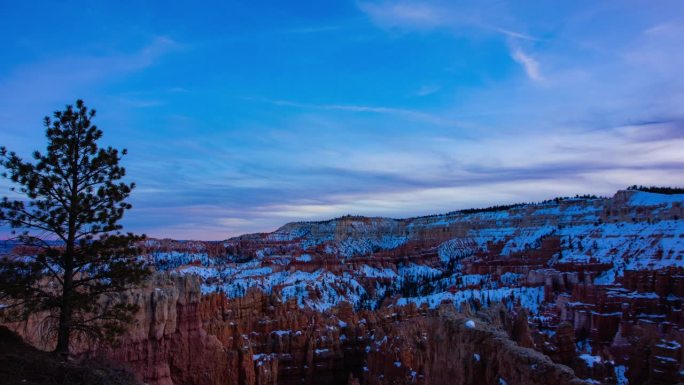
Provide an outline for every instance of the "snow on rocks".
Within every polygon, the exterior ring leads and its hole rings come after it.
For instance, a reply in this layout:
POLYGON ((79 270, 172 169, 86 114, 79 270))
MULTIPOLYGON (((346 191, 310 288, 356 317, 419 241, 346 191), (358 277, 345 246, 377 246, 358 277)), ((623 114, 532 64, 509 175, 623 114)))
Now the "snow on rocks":
POLYGON ((309 254, 303 254, 295 258, 297 262, 311 262, 312 260, 312 256, 309 254))
POLYGON ((616 365, 614 368, 615 375, 617 380, 616 385, 628 385, 629 382, 626 376, 627 368, 626 366, 622 365, 616 365))
MULTIPOLYGON (((400 306, 413 303, 434 308, 447 301, 458 307, 473 301, 485 306, 498 301, 527 308, 533 316, 538 314, 545 298, 543 281, 530 282, 526 271, 510 270, 465 269, 475 263, 492 259, 506 265, 508 259, 538 248, 548 238, 559 238, 562 253, 556 253, 543 269, 553 269, 555 264, 602 264, 607 267, 591 277, 595 284, 613 285, 629 270, 649 270, 684 266, 684 227, 675 215, 663 216, 663 210, 681 210, 684 194, 668 195, 629 191, 618 193, 614 199, 566 199, 535 204, 513 205, 503 209, 453 213, 402 220, 380 218, 344 217, 329 221, 289 223, 271 234, 246 235, 223 243, 227 250, 238 242, 254 245, 245 263, 245 256, 211 257, 201 243, 187 247, 182 251, 152 251, 148 254, 158 270, 200 276, 204 293, 223 292, 229 297, 240 297, 253 288, 278 296, 282 301, 293 300, 300 306, 325 311, 343 302, 349 302, 357 308, 377 308, 385 297, 403 294, 395 303, 400 306), (618 213, 614 219, 604 219, 614 211, 618 213), (630 220, 630 211, 640 216, 630 220), (420 243, 433 238, 434 244, 420 243), (385 254, 389 250, 402 250, 392 254, 385 254), (660 216, 654 221, 648 215, 660 216)), ((146 246, 153 249, 157 243, 147 241, 146 246)), ((615 292, 620 297, 628 293, 615 292)))
POLYGON ((674 204, 684 202, 684 194, 669 194, 671 195, 653 193, 641 191, 633 191, 627 202, 630 206, 671 206, 674 204))
POLYGON ((584 353, 586 354, 582 354, 578 357, 581 359, 586 363, 589 368, 592 368, 595 364, 599 364, 603 361, 602 360, 600 356, 595 356, 588 354, 584 353))
POLYGON ((534 314, 538 313, 541 304, 544 298, 544 286, 538 287, 506 287, 495 289, 472 289, 462 290, 454 292, 441 292, 419 297, 401 298, 397 301, 397 305, 404 306, 411 302, 419 306, 426 303, 430 308, 435 308, 444 302, 451 302, 459 308, 462 304, 472 300, 477 300, 485 304, 489 302, 504 302, 506 301, 518 303, 534 314))

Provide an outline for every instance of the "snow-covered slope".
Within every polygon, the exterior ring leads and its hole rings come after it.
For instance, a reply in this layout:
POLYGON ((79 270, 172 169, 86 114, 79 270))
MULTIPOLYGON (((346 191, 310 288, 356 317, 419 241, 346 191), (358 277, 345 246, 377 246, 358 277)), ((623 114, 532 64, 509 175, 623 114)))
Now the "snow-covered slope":
POLYGON ((221 291, 232 297, 244 295, 250 287, 280 296, 284 300, 293 298, 301 305, 323 310, 346 300, 358 307, 378 307, 385 299, 403 297, 397 304, 412 302, 435 305, 444 300, 458 303, 479 297, 490 301, 511 299, 537 313, 544 299, 542 282, 531 277, 546 269, 583 270, 592 283, 613 286, 625 271, 659 269, 684 266, 684 227, 681 220, 684 195, 666 195, 635 191, 620 191, 613 198, 569 199, 515 206, 506 210, 487 210, 469 213, 456 212, 448 214, 400 220, 381 218, 347 217, 321 222, 290 223, 269 234, 254 234, 231 239, 224 243, 225 254, 212 257, 204 250, 183 253, 176 250, 150 252, 160 269, 203 276, 205 292, 221 291), (522 286, 537 286, 534 291, 522 286))
POLYGON ((513 315, 525 308, 530 324, 522 329, 531 331, 536 349, 582 372, 584 377, 609 383, 630 378, 638 383, 650 369, 654 378, 676 378, 681 366, 680 350, 659 352, 649 370, 632 361, 654 347, 644 346, 656 336, 671 345, 684 343, 684 222, 684 196, 620 190, 613 198, 559 199, 545 202, 406 219, 347 217, 321 222, 290 223, 270 234, 251 234, 216 243, 150 242, 146 254, 160 270, 201 276, 203 293, 223 293, 229 298, 250 298, 249 290, 264 292, 274 303, 332 315, 345 301, 354 308, 398 312, 419 306, 426 315, 443 305, 463 309, 479 309, 501 301, 513 315))

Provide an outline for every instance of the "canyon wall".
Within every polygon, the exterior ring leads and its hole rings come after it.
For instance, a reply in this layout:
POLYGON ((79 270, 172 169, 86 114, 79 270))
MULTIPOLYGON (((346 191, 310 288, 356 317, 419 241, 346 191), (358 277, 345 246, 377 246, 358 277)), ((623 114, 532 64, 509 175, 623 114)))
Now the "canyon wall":
MULTIPOLYGON (((151 385, 190 384, 226 384, 245 385, 344 384, 355 381, 365 384, 500 384, 499 379, 504 379, 510 384, 582 384, 567 367, 553 363, 549 358, 531 349, 519 346, 504 330, 509 319, 504 308, 496 308, 500 313, 493 320, 490 313, 480 314, 476 322, 448 306, 432 310, 411 305, 395 309, 387 308, 374 311, 354 311, 350 304, 342 304, 323 314, 313 310, 299 309, 295 301, 283 302, 254 289, 242 298, 228 299, 222 294, 199 295, 199 282, 196 276, 175 276, 161 275, 154 278, 154 285, 128 294, 126 299, 139 304, 142 310, 138 315, 135 325, 115 347, 101 347, 97 352, 131 367, 141 381, 151 385)), ((528 329, 518 334, 520 340, 530 339, 528 329)))
POLYGON ((444 306, 438 313, 426 317, 412 318, 391 329, 390 333, 379 343, 374 344, 368 356, 368 375, 363 377, 363 383, 368 385, 417 384, 447 385, 452 384, 474 385, 482 384, 536 385, 540 384, 579 385, 587 383, 576 377, 570 368, 555 363, 546 356, 530 348, 523 347, 511 340, 506 333, 489 322, 477 317, 465 317, 444 306))
POLYGON ((513 384, 534 383, 673 384, 683 381, 684 305, 684 195, 666 195, 622 190, 611 198, 571 198, 407 219, 344 217, 329 221, 290 223, 272 233, 246 235, 219 242, 145 241, 143 254, 159 272, 146 288, 126 294, 124 299, 142 306, 136 325, 115 348, 89 348, 131 365, 141 379, 150 384, 425 384, 470 383, 513 384), (476 327, 463 326, 472 319, 476 327))

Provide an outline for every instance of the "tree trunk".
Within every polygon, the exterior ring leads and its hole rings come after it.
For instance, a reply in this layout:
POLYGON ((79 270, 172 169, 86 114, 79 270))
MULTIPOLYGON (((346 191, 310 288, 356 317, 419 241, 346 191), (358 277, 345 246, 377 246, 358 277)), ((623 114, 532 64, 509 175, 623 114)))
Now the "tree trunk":
POLYGON ((67 301, 65 296, 63 302, 60 309, 60 314, 58 330, 58 334, 57 345, 55 351, 58 355, 66 357, 69 355, 70 339, 71 325, 71 306, 67 301))
POLYGON ((59 320, 56 353, 65 357, 69 355, 72 315, 72 307, 71 300, 73 277, 73 247, 71 242, 67 247, 67 251, 65 265, 65 272, 63 281, 62 296, 62 302, 60 306, 60 316, 59 320))
POLYGON ((68 174, 71 178, 70 185, 70 195, 68 219, 68 233, 65 247, 64 262, 64 273, 62 293, 62 302, 60 306, 60 317, 59 321, 57 346, 55 351, 60 355, 65 356, 69 355, 70 338, 72 325, 72 308, 71 297, 73 289, 74 261, 74 254, 76 247, 76 226, 78 207, 79 155, 80 157, 79 148, 78 135, 74 135, 72 146, 70 148, 71 168, 68 174))

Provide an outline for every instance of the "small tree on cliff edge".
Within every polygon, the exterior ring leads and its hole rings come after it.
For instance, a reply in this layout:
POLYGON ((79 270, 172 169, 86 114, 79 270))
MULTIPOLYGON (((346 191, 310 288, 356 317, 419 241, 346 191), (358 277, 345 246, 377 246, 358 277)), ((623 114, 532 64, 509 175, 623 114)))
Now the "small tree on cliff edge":
POLYGON ((75 107, 67 106, 65 110, 54 112, 54 120, 46 117, 45 122, 48 144, 46 153, 34 152, 34 162, 26 162, 14 153, 0 147, 0 163, 6 170, 2 175, 14 182, 13 194, 25 196, 21 201, 4 197, 0 204, 0 221, 10 225, 19 240, 27 246, 21 256, 7 256, 0 259, 0 312, 5 320, 25 320, 34 313, 47 314, 44 327, 57 342, 55 352, 68 355, 70 342, 73 338, 84 337, 110 339, 122 332, 126 322, 130 322, 138 307, 115 300, 118 293, 142 282, 150 274, 143 262, 137 258, 135 243, 145 237, 121 232, 122 226, 117 224, 131 205, 125 202, 135 185, 121 182, 126 170, 118 163, 125 152, 110 148, 99 148, 97 143, 103 132, 90 122, 96 113, 78 100, 75 107))

